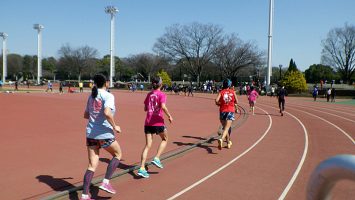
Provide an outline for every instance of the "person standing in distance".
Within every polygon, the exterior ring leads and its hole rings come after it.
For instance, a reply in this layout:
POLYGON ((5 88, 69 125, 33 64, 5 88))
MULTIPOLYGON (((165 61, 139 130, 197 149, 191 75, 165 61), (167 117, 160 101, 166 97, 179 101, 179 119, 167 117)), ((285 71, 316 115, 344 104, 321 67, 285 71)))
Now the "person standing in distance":
POLYGON ((114 122, 114 115, 116 110, 114 96, 106 91, 106 80, 105 76, 101 74, 94 75, 94 87, 92 88, 92 92, 88 99, 86 109, 84 113, 84 118, 89 120, 86 129, 86 142, 88 154, 89 164, 84 176, 83 191, 81 198, 81 200, 92 200, 89 196, 89 188, 95 171, 99 162, 99 150, 102 148, 109 152, 113 157, 108 165, 105 177, 99 188, 114 195, 116 192, 109 182, 109 180, 119 164, 122 155, 120 146, 115 138, 114 132, 121 133, 121 128, 114 122))
POLYGON ((166 147, 168 140, 168 136, 166 127, 164 121, 163 112, 164 112, 172 124, 173 119, 166 106, 166 102, 167 96, 161 91, 162 83, 162 79, 159 77, 154 77, 152 80, 152 84, 153 90, 147 94, 144 103, 144 110, 146 113, 145 125, 144 128, 146 144, 142 152, 141 159, 141 166, 137 174, 142 177, 149 178, 149 174, 146 169, 145 165, 148 153, 153 141, 153 135, 155 134, 159 135, 162 141, 159 146, 156 154, 152 162, 152 163, 159 168, 164 168, 160 161, 160 157, 166 147))

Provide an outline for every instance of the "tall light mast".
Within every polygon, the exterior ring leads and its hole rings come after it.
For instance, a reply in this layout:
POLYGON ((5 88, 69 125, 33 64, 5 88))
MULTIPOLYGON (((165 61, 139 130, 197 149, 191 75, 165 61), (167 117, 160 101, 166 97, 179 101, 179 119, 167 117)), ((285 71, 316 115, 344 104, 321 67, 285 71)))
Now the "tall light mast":
POLYGON ((44 26, 40 24, 34 24, 33 28, 37 30, 38 34, 38 42, 37 55, 38 59, 37 66, 37 84, 40 84, 40 79, 42 75, 42 37, 41 30, 44 29, 44 26))
POLYGON ((268 55, 267 72, 267 80, 266 85, 267 89, 270 84, 270 80, 272 68, 272 42, 273 24, 273 20, 274 4, 274 0, 270 0, 269 9, 269 25, 268 42, 268 55))
POLYGON ((114 49, 114 41, 115 19, 115 14, 119 11, 116 7, 112 6, 107 6, 105 9, 105 11, 106 13, 111 15, 111 22, 110 45, 110 87, 113 87, 113 79, 115 72, 115 66, 114 49))
POLYGON ((3 70, 2 77, 3 85, 6 81, 7 71, 7 55, 6 40, 8 36, 6 33, 2 32, 0 32, 0 37, 4 38, 3 39, 3 54, 2 52, 3 56, 3 70))

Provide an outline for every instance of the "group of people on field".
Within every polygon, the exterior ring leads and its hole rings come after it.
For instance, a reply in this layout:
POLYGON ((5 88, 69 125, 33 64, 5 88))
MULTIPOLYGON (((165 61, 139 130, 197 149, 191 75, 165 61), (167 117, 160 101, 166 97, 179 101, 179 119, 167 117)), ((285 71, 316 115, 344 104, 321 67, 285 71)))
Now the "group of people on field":
MULTIPOLYGON (((122 152, 119 144, 115 137, 115 133, 122 133, 120 126, 115 121, 114 116, 116 112, 115 101, 114 95, 107 91, 108 87, 106 77, 101 74, 96 74, 93 79, 94 83, 91 94, 88 98, 84 114, 84 118, 88 120, 86 128, 86 143, 89 163, 84 175, 83 182, 83 191, 80 200, 91 200, 89 193, 90 185, 96 169, 99 163, 99 153, 101 148, 105 150, 113 156, 109 163, 103 180, 99 188, 114 195, 116 191, 110 183, 110 180, 122 157, 122 152)), ((173 118, 168 109, 166 104, 167 100, 167 96, 162 90, 162 80, 159 76, 151 78, 152 89, 146 96, 144 102, 144 110, 146 114, 144 125, 145 140, 146 142, 141 155, 140 167, 137 172, 137 175, 145 178, 149 178, 149 174, 146 167, 147 157, 149 151, 152 145, 153 135, 158 135, 161 140, 157 151, 151 163, 159 168, 163 168, 160 158, 168 143, 168 132, 164 120, 164 113, 171 124, 173 122, 173 118)), ((215 104, 219 107, 219 118, 221 125, 221 129, 218 133, 219 137, 217 141, 218 148, 220 151, 224 147, 230 149, 232 145, 231 136, 230 138, 232 122, 235 120, 235 114, 238 109, 238 99, 231 80, 227 79, 222 82, 222 88, 219 92, 215 100, 215 104)), ((248 96, 251 111, 254 113, 254 107, 258 94, 252 86, 248 96)), ((284 107, 286 92, 283 87, 279 90, 278 97, 279 95, 280 113, 282 114, 284 107)))
MULTIPOLYGON (((336 92, 334 87, 333 87, 326 89, 325 87, 324 92, 324 97, 326 97, 328 103, 330 100, 331 102, 335 102, 335 98, 336 92)), ((319 93, 318 87, 316 86, 315 85, 312 92, 312 96, 315 102, 317 99, 317 97, 319 93)))

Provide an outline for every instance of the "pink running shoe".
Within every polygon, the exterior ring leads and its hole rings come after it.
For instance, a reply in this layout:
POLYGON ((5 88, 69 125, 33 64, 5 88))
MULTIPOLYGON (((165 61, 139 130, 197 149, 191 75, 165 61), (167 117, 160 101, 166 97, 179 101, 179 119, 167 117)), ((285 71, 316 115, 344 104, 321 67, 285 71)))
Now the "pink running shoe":
POLYGON ((98 187, 101 189, 109 193, 113 194, 117 193, 116 192, 115 188, 114 190, 110 183, 106 184, 104 183, 100 183, 102 184, 98 187))
POLYGON ((92 199, 89 197, 86 198, 82 197, 81 196, 80 200, 95 200, 93 199, 92 199))

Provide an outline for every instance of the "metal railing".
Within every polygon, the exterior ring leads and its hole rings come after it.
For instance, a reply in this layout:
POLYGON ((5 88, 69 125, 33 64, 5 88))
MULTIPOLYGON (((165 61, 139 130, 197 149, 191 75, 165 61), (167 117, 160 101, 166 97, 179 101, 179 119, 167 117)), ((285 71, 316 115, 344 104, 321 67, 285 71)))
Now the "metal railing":
POLYGON ((331 200, 331 191, 333 187, 337 181, 345 179, 355 181, 355 155, 339 155, 330 158, 320 163, 317 167, 313 172, 309 181, 307 188, 307 200, 331 200))

